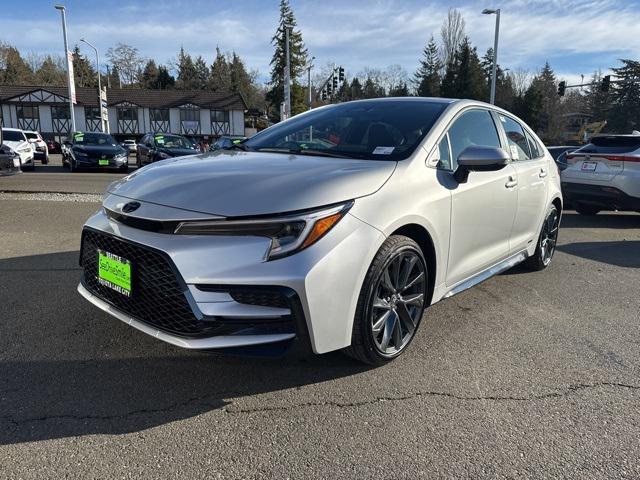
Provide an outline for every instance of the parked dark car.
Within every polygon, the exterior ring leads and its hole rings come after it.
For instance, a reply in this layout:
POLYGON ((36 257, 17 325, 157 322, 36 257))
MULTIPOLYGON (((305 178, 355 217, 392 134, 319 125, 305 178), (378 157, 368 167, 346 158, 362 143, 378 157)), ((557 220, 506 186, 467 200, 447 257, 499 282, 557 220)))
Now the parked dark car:
POLYGON ((173 134, 157 133, 148 133, 137 143, 136 163, 138 167, 161 160, 168 158, 184 156, 199 153, 190 140, 182 136, 173 134))
POLYGON ((566 154, 571 152, 581 147, 575 146, 548 146, 547 148, 557 165, 559 170, 562 171, 567 168, 566 154))
POLYGON ((58 154, 62 153, 61 148, 61 144, 58 142, 54 140, 47 140, 46 142, 49 153, 58 154))
POLYGON ((122 172, 128 172, 128 153, 126 149, 119 145, 116 141, 110 134, 89 132, 75 132, 71 138, 70 144, 66 146, 66 151, 63 157, 63 165, 68 166, 72 172, 82 168, 93 168, 103 170, 112 169, 116 169, 122 172))
POLYGON ((226 150, 230 149, 233 145, 238 144, 244 141, 248 137, 240 136, 221 136, 216 142, 211 145, 209 150, 212 151, 220 150, 221 149, 226 150))

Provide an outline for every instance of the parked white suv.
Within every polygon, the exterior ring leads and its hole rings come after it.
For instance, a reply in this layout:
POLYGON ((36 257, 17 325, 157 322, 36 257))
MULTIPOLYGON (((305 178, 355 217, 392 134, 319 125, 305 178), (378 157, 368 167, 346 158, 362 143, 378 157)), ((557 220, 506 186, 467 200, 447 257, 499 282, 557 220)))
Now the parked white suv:
POLYGON ((83 274, 78 290, 88 301, 129 325, 173 345, 200 350, 277 346, 297 341, 319 353, 345 348, 350 356, 377 366, 398 357, 409 345, 427 308, 523 261, 537 271, 549 266, 555 249, 562 206, 558 169, 538 138, 522 121, 495 106, 475 101, 415 98, 361 100, 314 109, 264 130, 248 140, 217 152, 160 160, 110 185, 101 209, 84 224, 80 257, 83 274))
POLYGON ((3 128, 3 143, 8 146, 20 156, 21 169, 25 170, 28 169, 33 170, 35 165, 34 154, 34 148, 29 142, 23 130, 12 128, 3 128))
POLYGON ((601 135, 593 137, 590 143, 566 156, 568 166, 561 175, 563 194, 567 202, 572 204, 578 213, 589 215, 597 214, 601 210, 640 211, 640 133, 629 135, 601 135))
POLYGON ((46 143, 38 131, 24 131, 28 141, 31 143, 34 149, 34 160, 40 160, 42 164, 49 164, 49 155, 48 148, 46 143))

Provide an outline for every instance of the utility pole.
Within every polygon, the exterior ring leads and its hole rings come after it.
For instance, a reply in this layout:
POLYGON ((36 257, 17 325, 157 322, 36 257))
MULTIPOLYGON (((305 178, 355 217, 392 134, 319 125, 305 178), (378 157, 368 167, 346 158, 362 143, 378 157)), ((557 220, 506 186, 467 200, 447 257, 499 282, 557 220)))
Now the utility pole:
POLYGON ((312 104, 312 93, 311 74, 311 70, 313 67, 313 61, 315 60, 315 56, 313 56, 310 60, 308 67, 307 65, 308 86, 308 110, 311 110, 312 104))
POLYGON ((284 93, 284 100, 285 104, 284 108, 284 112, 285 120, 291 116, 291 105, 290 84, 291 80, 290 59, 290 31, 289 31, 292 26, 291 24, 283 23, 283 26, 285 30, 285 51, 286 59, 284 93))
POLYGON ((499 28, 500 22, 500 9, 485 9, 481 12, 484 14, 495 14, 496 16, 495 33, 493 55, 492 76, 491 80, 491 84, 490 103, 495 104, 496 83, 498 51, 499 28))
POLYGON ((69 100, 70 116, 72 132, 76 132, 76 128, 74 112, 74 104, 73 100, 74 92, 73 79, 71 76, 71 68, 69 57, 68 43, 67 39, 65 6, 63 5, 57 4, 53 7, 61 12, 62 26, 63 31, 64 47, 67 71, 68 94, 69 100))
POLYGON ((83 38, 81 38, 80 41, 86 44, 90 47, 95 51, 96 59, 96 67, 98 79, 98 101, 100 116, 100 131, 103 132, 105 131, 104 127, 103 112, 102 99, 101 78, 99 62, 99 57, 97 48, 92 44, 83 38))

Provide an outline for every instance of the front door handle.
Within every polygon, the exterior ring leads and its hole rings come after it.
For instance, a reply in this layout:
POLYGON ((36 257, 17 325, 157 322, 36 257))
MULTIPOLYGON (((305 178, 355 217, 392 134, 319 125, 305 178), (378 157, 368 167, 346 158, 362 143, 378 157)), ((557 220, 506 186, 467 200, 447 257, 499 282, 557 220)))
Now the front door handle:
POLYGON ((518 181, 511 176, 510 176, 508 181, 505 183, 505 187, 508 188, 512 188, 518 185, 518 181))
POLYGON ((547 176, 547 172, 546 170, 542 168, 540 171, 539 176, 539 178, 543 178, 547 176))

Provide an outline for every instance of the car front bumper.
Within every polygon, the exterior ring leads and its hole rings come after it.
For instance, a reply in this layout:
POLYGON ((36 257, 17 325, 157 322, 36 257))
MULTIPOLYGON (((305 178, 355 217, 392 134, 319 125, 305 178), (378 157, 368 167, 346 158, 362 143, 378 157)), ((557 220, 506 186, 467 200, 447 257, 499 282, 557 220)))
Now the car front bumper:
MULTIPOLYGON (((155 301, 148 302, 148 309, 129 304, 98 287, 88 288, 96 272, 83 266, 85 277, 77 289, 85 298, 103 310, 137 329, 169 343, 186 348, 211 349, 264 345, 298 338, 319 354, 350 345, 353 320, 362 283, 372 259, 384 239, 383 234, 369 225, 348 214, 324 237, 311 247, 291 256, 271 261, 263 260, 271 242, 265 238, 251 237, 197 236, 157 233, 130 227, 110 219, 102 209, 88 220, 84 230, 107 236, 118 245, 124 242, 133 249, 149 249, 165 258, 175 275, 190 309, 188 322, 177 325, 171 317, 176 308, 158 309, 155 301)), ((139 250, 124 250, 124 256, 133 262, 134 279, 132 296, 136 294, 135 267, 139 250)), ((165 280, 158 280, 159 289, 165 280)), ((83 251, 87 243, 83 237, 83 251)), ((153 206, 155 211, 164 207, 153 206)), ((93 252, 87 261, 92 262, 93 252)))
POLYGON ((128 156, 120 157, 116 157, 109 159, 109 165, 99 165, 99 159, 95 158, 91 158, 75 156, 75 163, 78 168, 104 169, 115 168, 121 168, 123 165, 128 164, 128 156))

